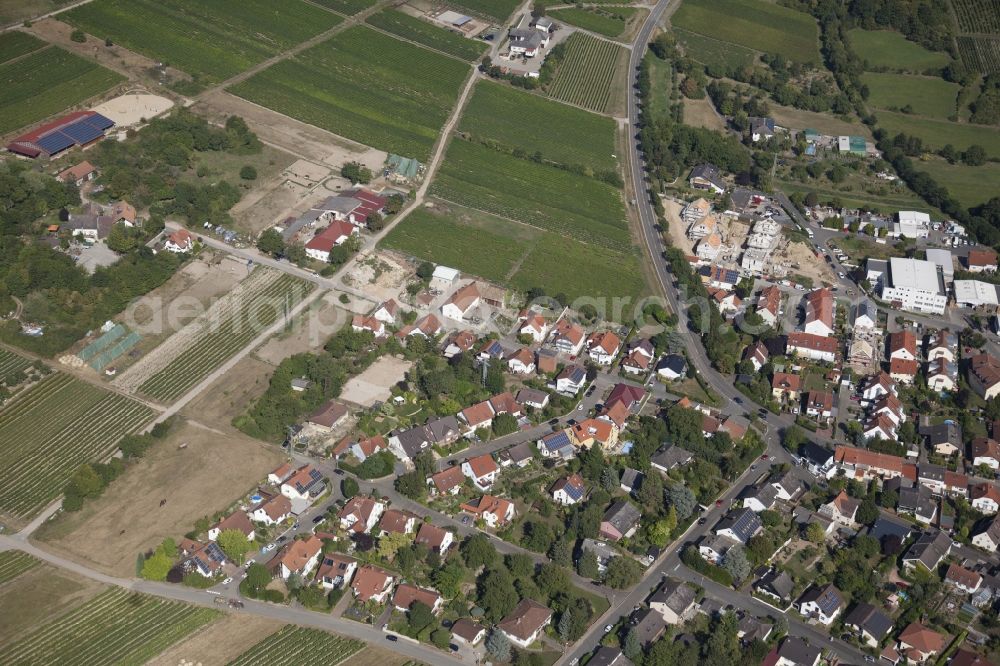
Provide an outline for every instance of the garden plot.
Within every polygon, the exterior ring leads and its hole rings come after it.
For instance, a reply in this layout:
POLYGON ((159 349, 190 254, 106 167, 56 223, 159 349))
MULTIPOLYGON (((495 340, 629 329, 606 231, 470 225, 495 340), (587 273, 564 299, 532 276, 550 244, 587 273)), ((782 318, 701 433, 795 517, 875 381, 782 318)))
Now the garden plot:
POLYGON ((156 399, 169 400, 176 398, 195 385, 279 318, 284 311, 290 310, 310 292, 312 285, 298 279, 267 268, 258 267, 228 294, 214 303, 207 311, 176 333, 117 379, 114 384, 128 391, 140 391, 156 399))
POLYGON ((215 610, 189 606, 115 588, 107 591, 55 621, 49 622, 15 643, 0 649, 0 662, 7 666, 47 664, 85 664, 142 663, 189 633, 220 616, 215 610))
POLYGON ((108 392, 62 373, 55 373, 23 392, 0 412, 0 503, 0 511, 21 519, 29 517, 58 496, 78 465, 99 459, 109 454, 122 436, 138 429, 149 421, 154 412, 146 406, 117 394, 108 392))
POLYGON ((271 666, 334 666, 361 650, 365 644, 360 641, 330 634, 319 630, 291 626, 287 626, 278 632, 259 642, 230 663, 229 666, 255 666, 259 664, 267 664, 271 666))

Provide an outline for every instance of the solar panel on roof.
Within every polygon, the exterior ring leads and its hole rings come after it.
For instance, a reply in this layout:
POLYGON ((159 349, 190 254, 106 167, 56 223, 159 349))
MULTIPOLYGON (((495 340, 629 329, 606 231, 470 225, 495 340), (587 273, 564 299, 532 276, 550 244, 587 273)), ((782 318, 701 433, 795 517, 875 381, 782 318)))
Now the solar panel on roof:
POLYGON ((74 145, 74 140, 59 131, 38 139, 35 143, 41 148, 50 154, 56 153, 74 145))
POLYGON ((94 114, 86 118, 82 121, 99 129, 104 130, 108 129, 114 126, 114 122, 108 118, 98 113, 94 113, 94 114))
POLYGON ((69 136, 78 143, 83 144, 89 143, 99 138, 103 135, 103 131, 94 127, 82 123, 78 123, 62 129, 62 132, 69 136))

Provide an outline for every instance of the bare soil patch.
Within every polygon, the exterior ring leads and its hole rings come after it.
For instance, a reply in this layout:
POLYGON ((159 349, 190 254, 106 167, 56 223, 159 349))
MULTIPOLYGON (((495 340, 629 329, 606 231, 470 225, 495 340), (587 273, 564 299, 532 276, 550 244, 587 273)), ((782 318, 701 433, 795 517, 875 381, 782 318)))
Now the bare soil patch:
POLYGON ((249 354, 199 395, 181 411, 186 416, 225 432, 238 433, 231 425, 232 419, 246 410, 250 403, 260 397, 266 391, 270 377, 274 370, 274 366, 258 359, 249 354))
POLYGON ((296 354, 320 349, 329 337, 350 322, 351 316, 339 303, 335 292, 328 292, 314 302, 310 307, 293 319, 291 328, 272 337, 255 351, 255 355, 261 360, 276 366, 284 359, 296 354))
POLYGON ((125 128, 138 125, 170 110, 175 103, 168 98, 156 95, 144 94, 137 91, 114 98, 94 107, 92 109, 114 121, 117 128, 125 128))
POLYGON ((266 638, 280 629, 284 624, 273 620, 251 615, 229 614, 214 622, 147 662, 146 666, 179 666, 197 664, 204 666, 222 666, 230 662, 252 645, 266 638))
POLYGON ((0 645, 6 644, 18 638, 23 634, 85 602, 100 593, 104 588, 100 583, 42 563, 0 587, 0 645))
POLYGON ((343 279, 344 284, 362 289, 375 300, 384 301, 390 299, 400 299, 400 292, 413 274, 414 270, 408 261, 396 253, 384 251, 374 251, 359 256, 352 269, 343 279))
POLYGON ((836 277, 827 263, 817 258, 813 252, 805 244, 794 242, 785 243, 783 248, 777 252, 775 259, 788 266, 789 272, 811 278, 817 287, 822 283, 832 284, 836 281, 836 277))
POLYGON ((303 158, 338 168, 348 161, 358 161, 375 170, 380 170, 386 159, 386 153, 354 142, 316 127, 291 118, 218 90, 213 90, 203 95, 195 106, 197 110, 219 122, 224 122, 225 118, 234 114, 243 117, 249 126, 262 140, 303 158))
POLYGON ((693 244, 686 236, 687 228, 681 216, 681 212, 683 205, 669 198, 663 198, 663 202, 665 211, 665 217, 668 222, 668 230, 670 238, 674 245, 679 248, 686 254, 693 254, 693 244))
POLYGON ((402 380, 413 363, 391 356, 384 356, 374 363, 362 373, 345 384, 341 396, 343 400, 367 407, 372 406, 375 402, 387 400, 391 395, 390 390, 393 385, 402 380))
POLYGON ((190 530, 197 518, 224 510, 284 459, 278 449, 244 436, 230 435, 188 422, 177 423, 169 436, 152 447, 146 457, 131 467, 95 501, 88 502, 79 513, 63 515, 39 529, 36 537, 67 556, 111 575, 134 576, 137 555, 154 547, 167 537, 177 538, 190 530))

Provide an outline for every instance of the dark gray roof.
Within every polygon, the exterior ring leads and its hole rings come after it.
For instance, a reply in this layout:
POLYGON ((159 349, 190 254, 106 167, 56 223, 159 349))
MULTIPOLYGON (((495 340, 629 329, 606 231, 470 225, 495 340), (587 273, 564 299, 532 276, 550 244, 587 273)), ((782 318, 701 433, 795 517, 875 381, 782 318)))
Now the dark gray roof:
POLYGON ((434 442, 439 443, 446 441, 449 438, 453 438, 461 432, 460 424, 454 415, 428 420, 426 425, 434 442))
POLYGON ((681 354, 668 354, 662 358, 656 367, 657 371, 664 369, 669 369, 676 374, 681 375, 685 373, 687 368, 687 361, 681 354))
POLYGON ((714 531, 717 535, 724 530, 731 530, 734 535, 744 544, 762 528, 762 524, 758 515, 750 509, 739 508, 732 511, 723 518, 716 526, 714 531))
POLYGON ((725 185, 718 167, 713 164, 705 163, 694 167, 691 172, 690 179, 699 178, 709 181, 720 188, 724 188, 725 185))
POLYGON ((790 600, 794 586, 794 582, 790 576, 785 572, 772 569, 758 580, 756 587, 772 593, 779 598, 785 600, 790 600))
POLYGON ((759 486, 748 486, 739 494, 739 499, 743 500, 752 498, 756 498, 759 502, 767 508, 769 508, 775 503, 778 490, 772 485, 766 482, 759 486))
POLYGON ((406 454, 410 459, 414 458, 420 452, 427 449, 429 444, 434 441, 433 435, 427 426, 416 426, 407 430, 397 432, 395 436, 399 441, 400 445, 406 454))
POLYGON ((619 554, 612 546, 604 542, 589 538, 585 538, 581 545, 581 553, 587 551, 592 551, 596 555, 599 562, 605 565, 611 557, 613 557, 619 554))
POLYGON ((643 647, 647 647, 664 633, 666 626, 661 614, 647 608, 640 610, 633 614, 632 619, 633 627, 640 642, 643 647))
POLYGON ((740 618, 738 628, 742 635, 743 642, 750 642, 756 640, 765 640, 770 634, 773 628, 773 624, 763 622, 757 618, 750 615, 745 615, 740 618))
POLYGON ((639 509, 627 501, 619 500, 610 507, 605 514, 603 520, 614 526, 619 532, 623 534, 630 530, 639 520, 641 516, 639 509))
POLYGON ((799 454, 801 458, 809 463, 822 466, 831 460, 834 455, 833 451, 821 445, 811 441, 808 441, 800 447, 799 454))
POLYGON ((930 492, 925 486, 919 486, 918 487, 900 488, 899 493, 899 497, 898 510, 902 512, 910 512, 920 517, 931 518, 935 515, 937 505, 930 492))
POLYGON ((649 460, 651 464, 666 470, 670 470, 678 466, 682 466, 693 460, 693 454, 679 446, 674 445, 660 451, 649 460))
POLYGON ((625 657, 619 648, 604 646, 600 646, 594 653, 590 660, 587 662, 588 666, 629 666, 633 663, 625 657))
POLYGON ((929 570, 933 570, 950 550, 951 539, 941 531, 923 532, 907 551, 903 558, 904 562, 919 562, 929 570))
POLYGON ((664 604, 673 611, 679 615, 684 613, 695 602, 695 590, 681 581, 667 580, 648 599, 648 604, 659 603, 664 604))
POLYGON ((939 481, 943 481, 945 472, 945 468, 938 465, 929 465, 921 464, 919 467, 919 478, 924 479, 929 479, 939 481))
POLYGON ((770 482, 775 486, 781 486, 787 494, 793 496, 805 488, 805 484, 794 468, 775 478, 770 482))
POLYGON ((800 604, 811 602, 815 603, 825 615, 832 615, 836 610, 844 605, 844 600, 843 596, 838 589, 831 584, 821 587, 812 587, 803 594, 799 601, 800 604))
POLYGON ((533 448, 529 443, 525 442, 511 447, 508 450, 508 455, 511 461, 517 463, 528 459, 533 458, 533 448))
POLYGON ((845 616, 844 623, 850 626, 856 626, 861 630, 865 631, 879 641, 887 635, 893 629, 893 623, 890 617, 871 604, 865 603, 859 603, 845 616))
POLYGON ((919 433, 927 438, 927 442, 928 446, 932 447, 942 443, 950 443, 960 449, 963 448, 961 427, 955 422, 932 425, 920 426, 919 433))
POLYGON ((750 117, 750 126, 752 130, 761 130, 773 133, 775 129, 775 123, 773 119, 768 117, 750 117))
POLYGON ((782 643, 778 649, 778 655, 784 659, 792 662, 797 665, 803 665, 812 666, 817 660, 821 653, 821 649, 810 645, 801 638, 788 636, 782 643))
POLYGON ((641 486, 642 481, 644 477, 643 473, 637 470, 630 468, 625 468, 622 473, 620 485, 630 488, 633 492, 638 490, 641 486))
POLYGON ((892 536, 898 537, 902 541, 908 537, 914 528, 907 522, 889 517, 881 516, 869 530, 869 535, 881 541, 887 537, 892 536))

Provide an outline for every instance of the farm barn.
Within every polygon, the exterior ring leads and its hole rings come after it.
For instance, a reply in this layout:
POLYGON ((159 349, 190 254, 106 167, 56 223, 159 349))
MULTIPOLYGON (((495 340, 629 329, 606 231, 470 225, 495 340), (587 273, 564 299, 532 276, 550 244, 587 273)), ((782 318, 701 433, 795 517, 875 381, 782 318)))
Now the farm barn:
POLYGON ((37 158, 41 156, 52 157, 74 146, 88 146, 102 139, 105 135, 106 131, 114 126, 114 122, 102 115, 93 111, 81 111, 68 114, 14 139, 7 146, 7 150, 16 154, 31 158, 37 158))

